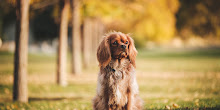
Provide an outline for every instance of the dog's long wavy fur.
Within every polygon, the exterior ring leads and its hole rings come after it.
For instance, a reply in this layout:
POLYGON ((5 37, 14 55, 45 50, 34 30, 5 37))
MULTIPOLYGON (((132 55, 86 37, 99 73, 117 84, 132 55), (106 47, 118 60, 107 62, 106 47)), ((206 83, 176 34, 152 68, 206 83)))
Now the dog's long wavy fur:
POLYGON ((134 42, 132 38, 127 35, 120 32, 110 32, 104 36, 103 40, 100 44, 97 51, 97 58, 99 62, 100 70, 99 74, 98 75, 97 94, 93 100, 93 109, 96 110, 141 110, 143 101, 139 98, 138 93, 139 95, 138 85, 136 80, 135 65, 135 61, 137 53, 137 51, 134 45, 134 42), (128 58, 118 59, 111 58, 111 50, 109 41, 110 37, 114 34, 117 34, 124 35, 128 36, 129 45, 128 50, 129 48, 128 58))

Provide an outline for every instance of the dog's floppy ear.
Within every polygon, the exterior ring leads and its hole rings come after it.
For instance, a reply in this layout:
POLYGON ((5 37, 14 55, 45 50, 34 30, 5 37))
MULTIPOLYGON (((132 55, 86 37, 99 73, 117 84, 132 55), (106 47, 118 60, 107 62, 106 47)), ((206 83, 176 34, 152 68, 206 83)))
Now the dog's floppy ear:
POLYGON ((110 47, 109 36, 106 36, 100 44, 97 51, 97 57, 99 64, 99 66, 104 68, 108 65, 111 60, 111 54, 110 47))
POLYGON ((128 34, 127 37, 129 41, 129 47, 128 45, 129 52, 128 56, 131 63, 135 68, 136 66, 135 62, 137 54, 138 53, 136 49, 134 44, 134 40, 130 37, 129 36, 128 34))

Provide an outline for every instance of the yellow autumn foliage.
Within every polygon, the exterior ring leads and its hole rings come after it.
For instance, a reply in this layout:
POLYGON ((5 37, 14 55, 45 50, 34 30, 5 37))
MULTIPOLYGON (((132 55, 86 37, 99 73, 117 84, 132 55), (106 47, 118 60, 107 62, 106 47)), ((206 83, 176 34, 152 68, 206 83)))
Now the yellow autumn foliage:
POLYGON ((132 33, 136 40, 143 41, 149 40, 156 41, 161 43, 165 42, 169 40, 175 35, 176 31, 175 25, 176 25, 175 13, 176 13, 179 7, 179 3, 178 0, 133 0, 129 1, 123 0, 84 0, 83 4, 84 12, 84 16, 97 17, 101 18, 109 27, 117 30, 121 30, 127 32, 132 33))

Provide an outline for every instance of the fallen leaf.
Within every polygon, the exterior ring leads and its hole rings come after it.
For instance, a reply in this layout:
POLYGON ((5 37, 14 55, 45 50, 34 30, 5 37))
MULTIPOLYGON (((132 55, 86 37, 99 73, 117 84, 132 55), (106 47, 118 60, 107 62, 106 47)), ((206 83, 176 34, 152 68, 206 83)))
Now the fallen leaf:
POLYGON ((175 108, 178 108, 181 107, 177 104, 173 104, 174 109, 175 108))
POLYGON ((166 109, 170 110, 171 109, 170 106, 166 105, 165 108, 166 109))

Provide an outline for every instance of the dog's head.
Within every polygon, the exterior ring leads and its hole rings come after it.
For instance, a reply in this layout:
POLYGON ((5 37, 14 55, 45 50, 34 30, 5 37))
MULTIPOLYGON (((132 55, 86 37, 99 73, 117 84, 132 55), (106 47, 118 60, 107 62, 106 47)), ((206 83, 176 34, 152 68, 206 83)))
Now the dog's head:
POLYGON ((130 60, 131 64, 135 67, 135 63, 137 52, 137 51, 135 47, 133 39, 128 35, 120 32, 111 32, 105 36, 103 40, 100 44, 97 51, 97 58, 99 62, 99 65, 104 68, 108 65, 112 58, 113 59, 121 59, 126 58, 130 60))

